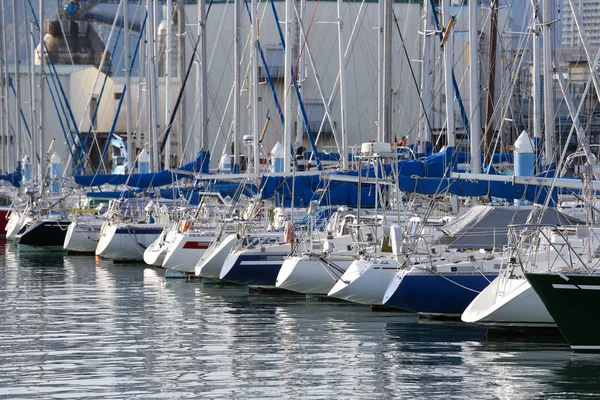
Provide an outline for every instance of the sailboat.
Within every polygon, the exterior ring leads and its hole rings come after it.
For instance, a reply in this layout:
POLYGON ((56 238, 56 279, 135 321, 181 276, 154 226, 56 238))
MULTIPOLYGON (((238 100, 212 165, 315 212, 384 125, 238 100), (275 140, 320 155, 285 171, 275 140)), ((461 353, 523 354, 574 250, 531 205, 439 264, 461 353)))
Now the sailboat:
MULTIPOLYGON (((276 288, 276 282, 277 276, 285 259, 289 255, 290 245, 283 243, 283 232, 275 232, 273 233, 265 233, 249 236, 246 246, 237 250, 234 248, 227 256, 223 264, 219 275, 219 279, 225 281, 250 286, 265 288, 276 288)), ((241 244, 245 242, 238 242, 241 244)))
POLYGON ((182 218, 175 218, 175 223, 167 227, 159 239, 150 247, 146 251, 144 258, 148 264, 147 252, 148 254, 153 246, 162 246, 163 257, 154 263, 164 268, 187 273, 193 273, 195 266, 211 243, 222 212, 227 207, 225 199, 217 192, 204 192, 198 207, 189 216, 182 218))
POLYGON ((584 305, 596 305, 600 299, 600 275, 597 270, 579 270, 567 269, 553 273, 526 273, 527 280, 541 301, 554 322, 555 322, 571 348, 574 352, 591 352, 596 353, 600 352, 600 342, 597 332, 599 321, 595 314, 584 305))
POLYGON ((82 218, 76 218, 69 224, 63 244, 63 248, 68 252, 75 253, 83 253, 94 254, 98 244, 100 231, 103 224, 103 220, 95 218, 84 219, 82 218))
MULTIPOLYGON (((429 246, 424 254, 413 251, 388 288, 383 303, 396 308, 430 316, 460 317, 476 296, 487 289, 492 281, 504 272, 506 266, 502 250, 508 243, 509 224, 525 223, 531 213, 541 213, 541 207, 529 206, 503 206, 481 205, 470 208, 451 222, 440 228, 445 235, 429 246), (440 242, 446 245, 440 246, 440 242)), ((547 210, 542 219, 547 223, 566 224, 572 221, 552 210, 547 210)))
POLYGON ((0 189, 0 236, 4 235, 4 232, 6 232, 6 227, 8 222, 9 216, 11 209, 11 205, 13 200, 11 194, 5 189, 0 189))
MULTIPOLYGON (((533 217, 529 223, 530 227, 515 227, 517 234, 512 242, 511 252, 507 253, 509 262, 507 271, 501 275, 472 302, 462 315, 462 320, 467 322, 519 326, 554 326, 557 321, 547 307, 546 301, 536 294, 535 290, 525 277, 530 274, 533 281, 549 283, 552 279, 536 278, 537 274, 544 272, 561 275, 561 268, 582 268, 582 260, 592 260, 596 258, 593 229, 588 227, 593 223, 589 218, 591 214, 586 214, 585 227, 567 226, 572 224, 565 224, 562 228, 545 225, 533 217), (592 229, 582 237, 578 231, 586 229, 592 229)), ((531 186, 569 189, 581 193, 586 200, 588 206, 596 201, 589 190, 597 190, 598 169, 596 156, 592 153, 587 135, 579 121, 579 114, 592 83, 597 87, 598 83, 595 69, 591 67, 590 74, 578 108, 574 104, 562 73, 555 75, 573 123, 566 144, 575 131, 579 149, 572 155, 583 158, 586 166, 582 181, 560 177, 546 178, 525 177, 516 179, 531 186), (592 175, 597 179, 592 181, 592 175)), ((545 107, 546 129, 545 156, 547 160, 552 160, 554 151, 553 144, 554 117, 552 96, 545 96, 545 106, 547 102, 551 107, 545 107)), ((543 28, 545 50, 551 49, 551 24, 543 24, 533 21, 543 28)), ((551 57, 552 51, 545 51, 544 65, 547 76, 551 76, 555 67, 551 57)), ((580 30, 580 36, 590 67, 600 59, 600 51, 593 62, 585 41, 585 36, 580 30)), ((564 148, 556 169, 559 173, 564 171, 566 153, 564 148)), ((552 8, 544 7, 544 20, 552 20, 552 8)), ((537 28, 534 32, 534 55, 539 53, 537 28)), ((534 56, 534 76, 539 73, 539 58, 534 56)), ((558 205, 549 199, 543 202, 544 206, 558 205)), ((539 113, 533 126, 539 131, 539 113)), ((578 11, 571 6, 574 17, 578 18, 578 11)), ((545 83, 551 80, 545 78, 545 83)))
POLYGON ((165 205, 159 207, 155 202, 132 199, 125 199, 124 201, 116 200, 111 201, 100 232, 98 244, 95 251, 96 255, 116 261, 143 261, 143 255, 145 250, 161 233, 164 225, 169 221, 168 211, 165 205))
MULTIPOLYGON (((363 304, 380 305, 382 301, 384 293, 398 266, 391 257, 382 257, 384 228, 380 220, 366 220, 362 218, 351 228, 353 244, 358 257, 354 260, 328 293, 328 296, 363 304)), ((402 236, 400 227, 393 224, 390 228, 389 240, 394 257, 401 256, 397 250, 401 248, 402 236)))
POLYGON ((331 217, 324 232, 320 232, 313 229, 314 223, 308 225, 305 237, 300 237, 294 247, 293 253, 286 258, 277 277, 276 287, 301 293, 326 295, 355 259, 355 253, 352 247, 352 240, 349 226, 355 222, 356 214, 345 207, 340 207, 331 217))
POLYGON ((198 262, 195 266, 195 275, 199 277, 217 280, 220 278, 221 270, 227 257, 237 244, 240 238, 238 234, 230 234, 221 240, 213 240, 207 249, 200 258, 198 262))

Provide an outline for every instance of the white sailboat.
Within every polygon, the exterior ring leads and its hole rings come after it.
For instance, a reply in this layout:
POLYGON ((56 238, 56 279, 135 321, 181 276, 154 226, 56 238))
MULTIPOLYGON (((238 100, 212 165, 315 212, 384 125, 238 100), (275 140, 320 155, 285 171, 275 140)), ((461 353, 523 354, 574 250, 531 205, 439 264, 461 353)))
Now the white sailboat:
POLYGON ((168 222, 169 215, 166 210, 156 207, 154 202, 147 203, 142 209, 141 205, 132 201, 132 205, 126 200, 123 205, 120 201, 111 201, 107 215, 100 232, 99 241, 94 254, 116 261, 143 261, 144 252, 161 233, 164 225, 168 222), (155 213, 159 220, 155 223, 153 215, 155 213))
POLYGON ((219 242, 213 242, 200 258, 195 267, 195 275, 199 277, 211 279, 219 279, 221 270, 227 257, 238 242, 239 238, 238 234, 230 234, 221 241, 219 242))
POLYGON ((72 221, 67 230, 63 246, 63 248, 69 252, 82 253, 94 253, 97 247, 99 241, 100 231, 103 224, 103 220, 96 218, 79 218, 72 221))
POLYGON ((180 221, 179 226, 173 226, 167 236, 165 242, 165 252, 161 266, 166 269, 172 269, 180 272, 191 273, 195 273, 195 266, 211 244, 215 235, 219 220, 227 209, 228 204, 219 193, 204 193, 198 207, 192 217, 180 221))
POLYGON ((325 232, 316 231, 311 227, 315 224, 309 225, 307 237, 299 240, 300 243, 296 244, 294 253, 286 258, 277 277, 276 286, 279 288, 306 294, 321 294, 326 295, 349 267, 355 259, 355 253, 352 246, 352 239, 350 235, 349 225, 355 222, 356 214, 348 212, 347 208, 342 207, 332 215, 325 232), (319 233, 325 233, 325 237, 321 238, 319 233))
MULTIPOLYGON (((381 305, 385 292, 399 265, 393 258, 380 258, 383 235, 382 225, 378 222, 369 223, 359 220, 352 230, 353 240, 353 246, 360 257, 354 261, 328 293, 328 296, 363 304, 381 305)), ((402 238, 399 226, 391 226, 390 231, 390 241, 393 241, 392 248, 401 246, 402 238), (396 232, 399 236, 391 233, 396 232)))
POLYGON ((209 247, 214 237, 214 230, 188 230, 183 232, 178 232, 174 234, 163 260, 162 267, 168 269, 189 273, 194 273, 196 265, 200 259, 209 247))

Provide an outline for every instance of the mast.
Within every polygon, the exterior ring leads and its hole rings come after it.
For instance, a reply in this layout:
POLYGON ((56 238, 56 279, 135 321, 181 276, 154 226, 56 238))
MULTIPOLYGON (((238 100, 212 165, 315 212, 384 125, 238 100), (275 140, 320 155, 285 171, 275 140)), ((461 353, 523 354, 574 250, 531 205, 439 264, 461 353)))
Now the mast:
MULTIPOLYGON (((164 50, 166 53, 166 69, 165 98, 165 129, 168 129, 169 123, 171 116, 171 68, 172 34, 172 9, 173 7, 172 0, 167 0, 166 11, 166 47, 164 50)), ((171 166, 171 138, 169 137, 166 142, 164 150, 164 163, 165 169, 169 169, 171 166)))
MULTIPOLYGON (((31 157, 32 169, 31 173, 33 181, 37 179, 39 184, 41 185, 41 176, 40 172, 42 167, 42 154, 38 150, 38 132, 33 129, 31 140, 31 157)), ((29 71, 31 96, 31 125, 34 127, 37 121, 36 98, 36 88, 35 57, 31 56, 30 57, 29 71)), ((35 44, 33 34, 35 26, 34 22, 30 22, 30 29, 31 36, 30 44, 31 42, 30 50, 35 52, 35 44)))
POLYGON ((471 152, 471 169, 472 173, 481 173, 481 126, 479 102, 480 95, 479 84, 478 51, 479 53, 478 32, 478 2, 473 0, 468 2, 469 12, 469 64, 470 86, 470 130, 471 152))
MULTIPOLYGON (((297 39, 295 42, 296 47, 294 50, 293 54, 297 55, 298 59, 296 78, 299 83, 299 91, 302 99, 304 97, 305 87, 304 83, 308 77, 307 72, 306 58, 305 54, 308 53, 308 44, 304 47, 304 25, 306 14, 306 0, 300 0, 300 10, 298 22, 295 26, 295 32, 297 39), (301 52, 302 47, 305 51, 301 52)), ((295 149, 301 148, 303 144, 304 128, 303 124, 296 123, 296 128, 295 149)), ((302 113, 300 103, 298 103, 297 112, 294 117, 296 122, 301 117, 302 113)), ((292 165, 296 166, 296 161, 294 160, 292 165)), ((295 157, 294 153, 291 157, 295 157)), ((293 0, 297 3, 298 0, 293 0)))
POLYGON ((157 104, 156 87, 157 83, 156 68, 156 47, 155 28, 156 24, 155 15, 155 10, 156 4, 155 0, 147 0, 148 14, 148 22, 147 27, 149 51, 148 57, 149 77, 149 84, 148 91, 150 98, 150 134, 151 132, 150 148, 152 156, 151 169, 153 171, 157 171, 160 169, 159 160, 159 154, 157 128, 157 104))
MULTIPOLYGON (((250 103, 251 101, 253 146, 254 168, 254 172, 258 178, 260 170, 259 147, 259 141, 258 112, 258 31, 258 11, 257 13, 258 0, 252 0, 252 44, 251 67, 251 78, 252 86, 250 103)), ((289 70, 285 72, 289 75, 289 70)), ((284 150, 289 152, 289 148, 284 150)))
POLYGON ((44 183, 44 173, 45 155, 44 151, 45 145, 43 125, 44 125, 44 91, 45 73, 44 69, 45 59, 44 25, 44 0, 39 0, 40 42, 39 46, 40 52, 40 77, 39 84, 40 94, 39 121, 38 131, 39 133, 39 176, 39 182, 41 190, 43 191, 44 183))
POLYGON ((294 31, 292 30, 295 23, 295 19, 293 15, 293 0, 285 0, 285 33, 284 38, 285 42, 284 61, 284 95, 285 113, 283 139, 283 151, 284 173, 290 172, 291 158, 292 134, 295 118, 296 110, 294 106, 292 87, 293 83, 292 80, 296 78, 296 74, 295 67, 293 63, 294 41, 294 31))
POLYGON ((207 103, 206 99, 207 87, 207 78, 206 71, 207 67, 206 42, 206 15, 205 0, 198 0, 198 34, 200 38, 200 61, 198 65, 197 86, 198 110, 197 108, 198 121, 196 131, 195 150, 197 155, 204 148, 208 114, 207 113, 207 103))
POLYGON ((337 0, 338 33, 338 52, 340 80, 340 108, 341 130, 341 142, 342 152, 341 156, 342 162, 341 166, 343 170, 348 170, 348 156, 346 124, 346 116, 345 111, 346 107, 345 88, 345 59, 344 54, 345 46, 345 42, 343 34, 343 0, 337 0))
POLYGON ((552 63, 552 38, 553 12, 554 0, 543 0, 543 11, 542 32, 543 48, 544 70, 544 122, 545 136, 544 140, 545 156, 545 164, 548 165, 553 163, 555 159, 554 117, 554 102, 553 75, 554 73, 552 63))
POLYGON ((384 130, 383 123, 384 117, 383 113, 384 103, 384 82, 383 78, 384 60, 384 28, 383 28, 385 17, 385 6, 384 2, 388 0, 379 0, 378 3, 378 50, 377 48, 378 66, 377 83, 378 87, 377 110, 377 142, 384 142, 384 130))
POLYGON ((242 24, 241 11, 242 0, 234 0, 234 72, 234 85, 233 108, 234 119, 233 124, 233 146, 234 166, 240 167, 241 144, 240 113, 240 94, 241 86, 240 67, 242 50, 241 45, 242 24))
MULTIPOLYGON (((185 73, 185 39, 184 35, 185 27, 185 7, 182 0, 177 0, 177 21, 178 37, 177 35, 178 47, 177 74, 178 78, 178 89, 181 90, 185 73)), ((186 101, 182 101, 179 106, 178 123, 178 155, 183 158, 185 149, 183 148, 185 142, 184 138, 186 133, 185 123, 186 107, 186 101)), ((182 160, 177 160, 181 163, 182 160)))
POLYGON ((129 19, 128 0, 123 0, 124 37, 125 67, 125 80, 126 90, 125 97, 126 120, 127 138, 126 136, 127 144, 127 173, 133 173, 133 168, 134 150, 132 144, 132 125, 131 116, 132 118, 131 91, 132 91, 130 78, 131 72, 130 66, 131 62, 131 56, 129 46, 129 19))
POLYGON ((384 142, 391 143, 394 141, 392 129, 392 17, 393 13, 392 4, 392 0, 384 0, 384 13, 383 36, 384 40, 383 57, 383 88, 383 105, 382 118, 383 128, 382 137, 384 142))
MULTIPOLYGON (((142 89, 144 81, 147 83, 147 69, 148 67, 146 53, 146 45, 141 45, 139 50, 140 54, 138 64, 138 98, 137 111, 139 116, 141 116, 144 110, 144 105, 145 101, 141 98, 146 95, 142 89)), ((148 118, 146 113, 146 118, 143 119, 139 117, 136 123, 136 147, 135 156, 137 157, 138 152, 141 151, 142 145, 141 136, 141 132, 144 131, 144 142, 149 140, 147 125, 148 118)), ((148 89, 148 85, 146 85, 146 89, 148 89)))
POLYGON ((5 141, 3 145, 6 156, 3 161, 5 173, 9 171, 12 167, 12 147, 10 130, 10 115, 9 94, 8 85, 9 79, 7 54, 8 50, 6 42, 6 28, 5 7, 4 0, 0 7, 0 20, 2 25, 1 30, 2 73, 3 83, 2 87, 3 105, 3 117, 2 119, 5 126, 4 131, 4 137, 5 141))
POLYGON ((533 130, 534 138, 538 139, 537 145, 540 145, 542 136, 541 131, 541 81, 540 68, 541 64, 539 27, 538 29, 539 19, 538 8, 534 4, 534 27, 532 28, 533 36, 532 38, 533 42, 533 75, 532 80, 533 114, 533 130))
POLYGON ((429 127, 427 123, 430 113, 430 106, 432 105, 431 96, 432 57, 431 52, 432 47, 429 32, 431 32, 433 26, 432 21, 432 13, 436 10, 430 10, 430 2, 426 0, 423 3, 423 39, 422 60, 421 89, 421 93, 423 100, 420 106, 419 131, 419 143, 418 152, 425 152, 426 148, 426 142, 431 140, 429 127))
POLYGON ((6 98, 4 89, 7 83, 7 82, 4 78, 4 67, 5 53, 2 48, 4 26, 5 26, 2 16, 4 15, 0 13, 0 22, 2 26, 0 28, 0 75, 1 79, 0 88, 0 141, 1 153, 0 168, 4 174, 7 170, 8 144, 7 146, 8 136, 6 125, 5 104, 6 98))
MULTIPOLYGON (((33 127, 35 123, 35 86, 34 82, 35 76, 33 69, 33 49, 35 48, 32 39, 27 39, 31 37, 31 35, 27 35, 25 42, 26 44, 26 57, 28 77, 27 84, 29 93, 30 117, 30 123, 33 127)), ((28 140, 24 141, 25 152, 30 155, 31 167, 31 171, 32 179, 35 179, 37 162, 35 142, 35 135, 33 133, 29 147, 27 147, 28 140)), ((27 20, 27 11, 26 2, 22 2, 24 19, 27 20)), ((27 24, 24 28, 27 33, 27 24)))
POLYGON ((490 70, 488 77, 488 89, 486 107, 485 145, 485 160, 488 164, 491 161, 494 149, 493 142, 494 133, 493 122, 495 91, 496 52, 497 36, 497 17, 498 7, 497 0, 492 0, 491 4, 490 27, 488 62, 490 70))
POLYGON ((450 16, 449 7, 450 0, 442 0, 442 17, 446 32, 444 33, 445 43, 443 42, 444 75, 445 77, 446 110, 447 128, 447 144, 450 148, 455 146, 455 137, 454 126, 455 122, 454 115, 454 94, 452 84, 452 71, 454 62, 453 57, 453 34, 448 29, 452 29, 451 24, 452 17, 450 16))
MULTIPOLYGON (((15 114, 16 136, 15 140, 16 142, 16 151, 15 156, 17 161, 20 160, 23 154, 21 142, 21 128, 20 109, 21 105, 20 84, 19 58, 18 43, 18 24, 13 22, 13 42, 15 73, 15 114)), ((17 21, 17 4, 16 0, 12 0, 12 7, 13 21, 17 21)))

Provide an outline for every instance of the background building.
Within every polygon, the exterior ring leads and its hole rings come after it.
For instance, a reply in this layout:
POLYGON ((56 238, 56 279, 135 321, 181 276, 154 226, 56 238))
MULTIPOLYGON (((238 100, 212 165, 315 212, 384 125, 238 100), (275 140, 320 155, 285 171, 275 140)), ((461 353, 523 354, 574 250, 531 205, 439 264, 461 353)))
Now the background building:
MULTIPOLYGON (((187 0, 183 10, 184 34, 172 37, 172 78, 169 86, 164 75, 166 59, 165 38, 170 24, 171 33, 177 33, 179 13, 174 13, 173 24, 160 23, 165 12, 158 8, 156 38, 159 50, 156 62, 159 78, 156 85, 158 103, 156 119, 159 138, 166 132, 168 118, 165 114, 165 99, 168 86, 173 107, 190 61, 193 67, 171 132, 172 166, 189 161, 200 148, 211 151, 214 167, 223 151, 230 151, 233 131, 233 113, 232 106, 234 29, 233 24, 233 3, 216 0, 211 5, 206 28, 207 109, 205 138, 197 142, 199 127, 197 76, 201 61, 194 47, 198 29, 197 5, 187 0), (185 39, 183 48, 177 47, 180 36, 185 39)), ((340 140, 333 135, 341 126, 340 100, 336 82, 339 70, 336 2, 327 1, 293 2, 303 18, 303 28, 296 24, 294 47, 296 64, 300 71, 298 81, 306 109, 307 121, 321 150, 338 152, 340 140), (326 110, 323 97, 331 112, 332 123, 322 121, 326 110)), ((378 2, 364 2, 344 2, 344 24, 346 55, 346 107, 348 144, 355 145, 377 138, 377 98, 379 15, 378 2)), ((107 136, 111 129, 122 138, 127 137, 124 104, 114 124, 115 114, 123 94, 125 59, 121 40, 112 53, 116 33, 106 47, 111 53, 112 63, 104 92, 100 98, 104 76, 95 65, 61 65, 58 71, 67 93, 74 118, 85 142, 95 104, 100 105, 87 147, 94 169, 98 166, 107 136)), ((405 136, 413 143, 417 140, 421 123, 421 72, 423 61, 423 1, 397 0, 392 5, 398 24, 392 26, 391 138, 396 141, 405 136)), ((259 4, 260 43, 273 82, 274 92, 267 81, 264 65, 259 62, 259 129, 270 119, 261 150, 264 157, 278 141, 282 142, 283 129, 275 99, 283 106, 285 96, 291 92, 284 84, 283 52, 277 27, 285 14, 283 1, 275 1, 276 18, 268 1, 259 4)), ((150 149, 158 147, 149 141, 150 115, 148 108, 148 64, 153 61, 140 49, 132 73, 131 91, 134 149, 139 136, 141 146, 150 149)), ((439 40, 436 36, 429 36, 432 43, 429 55, 433 65, 430 79, 429 106, 432 140, 442 146, 445 120, 445 96, 439 40)), ((457 22, 454 28, 454 70, 465 108, 469 109, 467 66, 467 6, 455 1, 451 11, 457 22)), ((516 40, 510 36, 515 24, 511 4, 507 4, 499 13, 499 53, 496 80, 497 87, 506 87, 517 52, 516 40)), ((250 60, 250 19, 245 8, 242 14, 242 60, 241 116, 238 136, 251 135, 249 64, 250 60)), ((51 101, 49 85, 45 85, 45 142, 56 139, 53 149, 66 161, 69 155, 58 114, 51 101)), ((488 72, 489 10, 483 3, 480 9, 480 56, 478 62, 483 95, 488 72)), ((26 48, 21 40, 20 56, 21 104, 26 120, 31 121, 27 80, 26 48)), ((134 24, 129 40, 132 53, 137 42, 144 6, 132 4, 129 13, 134 24)), ((295 144, 308 148, 306 128, 300 115, 295 112, 295 144)), ((17 122, 14 95, 9 90, 9 136, 14 133, 17 122)), ((103 4, 94 18, 113 22, 107 15, 115 14, 117 5, 103 4)), ((516 125, 502 126, 502 113, 496 113, 494 123, 498 128, 517 132, 516 125)), ((469 144, 456 106, 456 130, 463 133, 463 147, 469 144)), ((106 42, 109 36, 106 25, 95 25, 100 38, 106 42)), ((111 148, 104 160, 106 166, 111 166, 110 158, 115 149, 111 148)), ((506 92, 498 90, 497 101, 506 96, 506 92)), ((25 36, 28 23, 18 27, 25 36)), ((480 110, 483 119, 485 108, 482 96, 480 110)), ((8 58, 8 71, 15 75, 8 58)), ((55 7, 47 17, 57 14, 55 7)))

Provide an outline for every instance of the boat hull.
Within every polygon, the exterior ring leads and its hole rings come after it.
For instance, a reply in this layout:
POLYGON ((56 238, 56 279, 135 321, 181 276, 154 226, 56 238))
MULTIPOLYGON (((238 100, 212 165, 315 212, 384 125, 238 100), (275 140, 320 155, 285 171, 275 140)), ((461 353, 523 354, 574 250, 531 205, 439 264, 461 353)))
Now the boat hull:
POLYGON ((238 242, 237 235, 233 234, 228 236, 221 242, 217 245, 214 244, 209 247, 198 262, 195 268, 196 277, 197 276, 210 279, 219 279, 221 271, 227 257, 238 242))
POLYGON ((66 220, 43 220, 35 222, 28 226, 26 230, 19 236, 19 251, 64 251, 63 246, 67 231, 70 221, 66 220))
POLYGON ((98 244, 100 231, 103 222, 97 221, 88 222, 76 221, 72 221, 68 228, 63 245, 64 249, 70 252, 85 253, 94 253, 98 244))
POLYGON ((32 223, 32 218, 24 213, 18 212, 13 211, 10 215, 5 228, 6 236, 6 240, 17 240, 20 234, 28 224, 32 223))
POLYGON ((564 278, 557 274, 548 274, 534 273, 536 274, 525 274, 533 289, 538 295, 552 317, 573 351, 578 352, 600 352, 600 337, 598 333, 600 326, 600 321, 594 311, 590 312, 590 308, 596 306, 600 300, 600 276, 593 275, 563 274, 564 278))
POLYGON ((6 236, 6 229, 8 222, 10 212, 10 208, 4 207, 0 207, 0 237, 2 237, 6 236))
POLYGON ((255 286, 271 288, 276 288, 276 280, 284 261, 289 253, 253 252, 239 252, 228 255, 222 268, 219 279, 226 281, 249 286, 255 286))
POLYGON ((372 305, 381 305, 387 289, 398 268, 398 263, 390 259, 384 260, 357 260, 352 263, 348 269, 327 295, 329 296, 358 303, 372 305))
POLYGON ((461 319, 465 322, 499 326, 520 327, 556 327, 553 319, 540 299, 526 279, 508 279, 502 274, 480 293, 472 301, 462 314, 461 319))
POLYGON ((312 294, 321 294, 326 295, 354 261, 352 258, 337 259, 334 257, 325 257, 321 258, 305 256, 287 257, 281 268, 276 280, 276 287, 301 293, 312 294))
POLYGON ((102 228, 99 242, 95 252, 96 255, 116 261, 128 261, 143 262, 143 256, 145 251, 158 237, 162 231, 162 227, 150 224, 114 224, 106 223, 102 228))
POLYGON ((166 254, 162 264, 163 268, 170 269, 181 272, 190 273, 194 273, 196 265, 209 247, 213 238, 213 234, 187 231, 186 233, 177 233, 166 254))
POLYGON ((163 262, 167 253, 167 250, 163 244, 165 243, 161 240, 162 236, 161 234, 157 239, 150 244, 145 250, 143 255, 143 259, 146 264, 158 267, 162 267, 163 262))
POLYGON ((426 272, 410 273, 406 271, 398 271, 389 286, 384 297, 383 304, 394 308, 426 315, 437 316, 459 317, 479 292, 483 291, 497 275, 465 274, 443 274, 438 275, 426 272))

